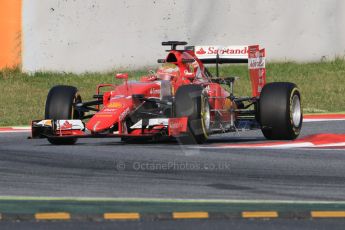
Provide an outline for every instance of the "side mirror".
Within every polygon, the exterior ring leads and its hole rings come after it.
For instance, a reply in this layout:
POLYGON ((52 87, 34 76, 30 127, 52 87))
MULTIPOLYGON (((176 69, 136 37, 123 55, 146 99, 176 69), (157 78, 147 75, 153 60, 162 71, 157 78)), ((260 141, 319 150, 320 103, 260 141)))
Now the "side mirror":
POLYGON ((127 80, 128 78, 128 73, 119 73, 115 75, 116 79, 122 79, 127 80))

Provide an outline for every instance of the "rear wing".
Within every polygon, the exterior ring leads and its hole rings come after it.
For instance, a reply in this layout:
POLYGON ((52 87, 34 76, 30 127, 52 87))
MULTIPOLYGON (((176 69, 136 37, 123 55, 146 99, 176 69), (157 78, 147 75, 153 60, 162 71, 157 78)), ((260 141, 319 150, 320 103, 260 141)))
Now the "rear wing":
POLYGON ((208 64, 216 64, 217 70, 217 78, 219 73, 218 68, 218 64, 229 63, 248 63, 249 73, 252 85, 252 94, 254 98, 260 96, 261 91, 263 87, 266 83, 265 54, 265 49, 260 49, 258 45, 253 45, 249 46, 245 45, 238 45, 236 46, 188 46, 184 48, 187 50, 193 50, 198 59, 203 63, 208 64))
POLYGON ((248 63, 248 46, 244 45, 240 45, 236 46, 190 46, 184 47, 188 50, 193 50, 195 54, 201 62, 206 64, 237 63, 248 63))

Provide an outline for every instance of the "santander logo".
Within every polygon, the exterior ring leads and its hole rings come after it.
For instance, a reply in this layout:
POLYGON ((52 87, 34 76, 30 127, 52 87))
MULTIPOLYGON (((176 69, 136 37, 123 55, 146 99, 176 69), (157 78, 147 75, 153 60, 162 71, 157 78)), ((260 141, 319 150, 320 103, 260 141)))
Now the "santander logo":
POLYGON ((206 51, 202 48, 200 48, 197 52, 196 50, 196 54, 201 55, 206 54, 206 51))
POLYGON ((260 57, 256 58, 250 58, 249 61, 249 69, 254 69, 265 68, 265 58, 263 57, 260 57))
POLYGON ((61 127, 60 129, 63 130, 67 130, 72 129, 72 124, 71 124, 67 121, 65 121, 61 127))
POLYGON ((202 46, 204 47, 200 47, 195 53, 198 55, 217 55, 215 54, 224 55, 235 55, 235 56, 239 55, 243 56, 248 54, 248 47, 246 46, 231 46, 227 47, 217 46, 202 46))
POLYGON ((178 121, 176 122, 171 122, 169 127, 172 129, 181 129, 184 125, 178 121))
POLYGON ((154 95, 159 94, 160 94, 160 89, 152 88, 150 89, 150 93, 151 95, 156 94, 154 95))

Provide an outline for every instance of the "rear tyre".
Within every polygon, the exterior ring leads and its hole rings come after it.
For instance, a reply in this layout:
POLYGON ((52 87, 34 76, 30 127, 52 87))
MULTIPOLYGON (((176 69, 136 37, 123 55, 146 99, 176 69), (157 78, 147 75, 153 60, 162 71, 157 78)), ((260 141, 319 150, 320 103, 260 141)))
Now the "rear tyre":
MULTIPOLYGON (((77 88, 70 86, 59 85, 53 87, 49 92, 47 97, 45 109, 45 119, 63 120, 66 119, 80 119, 82 115, 78 111, 74 110, 73 105, 82 101, 80 97, 77 92, 77 88)), ((58 145, 71 145, 76 143, 77 138, 48 138, 48 140, 51 144, 58 145)))
POLYGON ((178 141, 184 144, 199 144, 203 143, 207 140, 210 127, 210 107, 207 95, 204 91, 204 87, 197 85, 185 85, 178 88, 175 97, 175 117, 188 117, 188 126, 186 135, 178 137, 178 141))
POLYGON ((267 139, 274 140, 291 140, 296 139, 299 135, 302 127, 302 123, 303 115, 302 117, 301 99, 300 92, 296 85, 292 83, 286 82, 273 82, 265 85, 261 92, 259 104, 259 117, 263 134, 267 139))

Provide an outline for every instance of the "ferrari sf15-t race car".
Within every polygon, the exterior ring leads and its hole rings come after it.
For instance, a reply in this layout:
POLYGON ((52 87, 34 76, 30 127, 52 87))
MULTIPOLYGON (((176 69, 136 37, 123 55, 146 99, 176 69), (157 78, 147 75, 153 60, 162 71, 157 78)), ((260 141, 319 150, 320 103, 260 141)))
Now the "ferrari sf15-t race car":
POLYGON ((78 138, 90 138, 117 137, 124 141, 136 140, 144 138, 156 140, 160 138, 176 138, 181 144, 200 144, 205 142, 211 134, 261 129, 264 136, 268 139, 274 140, 278 139, 291 140, 297 138, 300 132, 302 124, 301 93, 295 83, 285 82, 274 82, 266 84, 265 51, 257 45, 249 46, 186 46, 187 42, 169 41, 161 44, 170 47, 166 58, 157 60, 161 65, 157 71, 153 71, 136 82, 128 80, 128 74, 124 73, 115 74, 117 79, 122 79, 122 84, 101 84, 97 86, 93 101, 83 102, 76 87, 61 85, 54 86, 48 93, 45 108, 45 120, 32 120, 32 138, 47 138, 51 144, 75 144, 78 138), (226 63, 248 63, 253 95, 241 97, 234 95, 233 90, 236 77, 219 77, 219 65, 226 63), (216 72, 214 75, 204 66, 211 63, 216 72), (176 47, 183 46, 182 50, 176 47))

